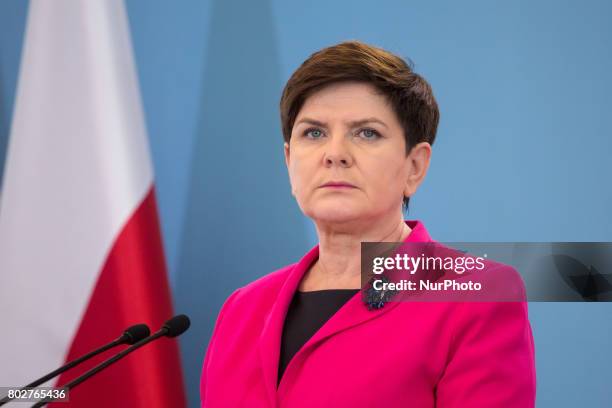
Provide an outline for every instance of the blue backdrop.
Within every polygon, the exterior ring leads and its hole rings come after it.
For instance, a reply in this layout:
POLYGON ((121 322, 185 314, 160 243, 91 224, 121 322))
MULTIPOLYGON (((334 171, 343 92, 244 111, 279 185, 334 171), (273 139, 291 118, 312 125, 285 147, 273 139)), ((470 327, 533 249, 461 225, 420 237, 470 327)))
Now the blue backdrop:
MULTIPOLYGON (((434 238, 441 241, 612 241, 612 183, 612 125, 607 117, 612 107, 612 24, 612 3, 604 1, 518 1, 510 2, 322 1, 221 0, 197 1, 127 0, 127 5, 154 163, 161 220, 176 310, 191 315, 194 327, 180 340, 190 405, 197 406, 200 365, 220 305, 233 289, 301 257, 317 241, 312 228, 291 197, 283 160, 278 105, 283 84, 302 61, 315 50, 348 39, 357 39, 386 48, 410 59, 432 85, 441 109, 441 122, 428 178, 411 203, 410 218, 423 220, 434 238)), ((530 314, 536 345, 539 407, 612 407, 612 304, 530 303, 530 314)), ((23 0, 0 1, 0 176, 10 126, 27 6, 23 0)))

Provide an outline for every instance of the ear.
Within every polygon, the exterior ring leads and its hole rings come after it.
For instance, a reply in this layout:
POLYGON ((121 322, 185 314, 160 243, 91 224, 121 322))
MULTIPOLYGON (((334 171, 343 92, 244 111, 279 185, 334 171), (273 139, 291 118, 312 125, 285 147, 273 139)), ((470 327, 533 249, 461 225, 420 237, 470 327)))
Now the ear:
POLYGON ((284 151, 285 161, 287 168, 289 167, 290 157, 290 152, 289 145, 286 141, 284 144, 284 151))
POLYGON ((289 182, 291 189, 291 193, 294 197, 296 195, 295 194, 291 180, 290 171, 289 173, 290 155, 290 149, 289 145, 286 141, 284 144, 284 151, 285 161, 289 178, 289 182))
POLYGON ((404 197, 411 197, 416 191, 424 179, 427 173, 431 157, 431 145, 425 141, 414 146, 406 158, 407 162, 407 175, 404 193, 404 197))

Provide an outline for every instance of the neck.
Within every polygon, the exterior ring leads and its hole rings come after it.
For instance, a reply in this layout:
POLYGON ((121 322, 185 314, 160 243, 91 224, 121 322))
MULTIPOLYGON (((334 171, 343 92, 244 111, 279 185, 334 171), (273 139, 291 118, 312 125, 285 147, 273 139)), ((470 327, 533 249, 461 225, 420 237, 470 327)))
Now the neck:
POLYGON ((411 230, 405 222, 401 215, 385 221, 376 220, 376 222, 348 225, 332 225, 325 223, 316 223, 319 240, 319 258, 303 279, 300 290, 313 290, 337 288, 358 289, 361 285, 361 242, 401 242, 410 234, 411 230))

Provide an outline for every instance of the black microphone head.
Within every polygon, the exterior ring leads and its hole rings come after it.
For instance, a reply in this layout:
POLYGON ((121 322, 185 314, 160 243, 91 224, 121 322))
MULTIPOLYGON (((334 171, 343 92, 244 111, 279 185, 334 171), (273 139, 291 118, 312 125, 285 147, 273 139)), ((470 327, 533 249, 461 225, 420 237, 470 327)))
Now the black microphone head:
POLYGON ((165 336, 170 337, 175 337, 180 335, 186 331, 190 326, 190 319, 185 314, 181 314, 173 317, 164 323, 162 328, 167 330, 165 336))
POLYGON ((145 324, 137 324, 132 326, 125 330, 122 337, 125 339, 125 343, 132 345, 141 340, 149 336, 150 335, 150 331, 149 327, 145 324))

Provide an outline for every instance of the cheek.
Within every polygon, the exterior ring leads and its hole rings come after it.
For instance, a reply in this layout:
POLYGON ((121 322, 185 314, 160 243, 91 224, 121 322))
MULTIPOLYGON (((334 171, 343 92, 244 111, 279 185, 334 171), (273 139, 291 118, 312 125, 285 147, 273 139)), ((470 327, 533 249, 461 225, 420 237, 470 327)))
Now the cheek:
POLYGON ((405 162, 397 158, 382 158, 374 160, 376 161, 370 163, 368 174, 368 184, 379 193, 384 193, 384 195, 397 195, 397 193, 402 191, 405 183, 405 177, 406 171, 404 166, 405 162))
POLYGON ((292 186, 294 191, 302 193, 308 180, 312 179, 312 171, 304 160, 300 160, 300 157, 296 157, 295 160, 292 160, 289 167, 289 174, 292 186))

